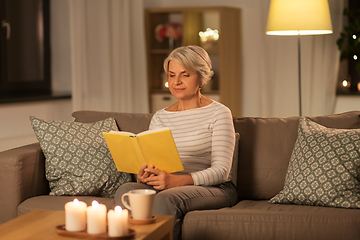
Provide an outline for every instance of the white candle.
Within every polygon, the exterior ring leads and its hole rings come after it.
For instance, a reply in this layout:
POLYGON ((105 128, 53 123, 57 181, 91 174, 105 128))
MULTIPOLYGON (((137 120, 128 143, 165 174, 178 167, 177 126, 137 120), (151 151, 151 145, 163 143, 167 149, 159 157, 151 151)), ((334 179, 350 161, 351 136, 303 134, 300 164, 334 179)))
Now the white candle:
POLYGON ((122 210, 121 206, 116 206, 114 210, 109 210, 108 215, 108 233, 109 237, 117 237, 126 235, 128 232, 128 210, 122 210))
POLYGON ((129 222, 128 218, 129 214, 127 209, 123 209, 121 213, 122 224, 124 229, 125 229, 125 234, 129 233, 128 232, 128 220, 129 222))
POLYGON ((75 198, 72 202, 69 202, 65 204, 65 229, 68 231, 73 231, 71 232, 80 231, 84 231, 86 228, 86 212, 87 204, 75 198))
POLYGON ((90 234, 98 234, 105 233, 106 231, 106 214, 107 210, 105 205, 104 204, 100 204, 96 201, 95 200, 92 202, 92 206, 87 207, 87 232, 90 234))

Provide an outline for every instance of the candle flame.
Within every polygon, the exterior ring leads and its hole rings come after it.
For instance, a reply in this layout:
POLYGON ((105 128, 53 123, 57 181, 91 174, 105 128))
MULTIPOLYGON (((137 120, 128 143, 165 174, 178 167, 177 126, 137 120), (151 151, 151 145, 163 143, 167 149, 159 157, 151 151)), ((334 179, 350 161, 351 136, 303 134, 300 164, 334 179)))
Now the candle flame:
POLYGON ((76 197, 73 202, 75 206, 76 205, 79 205, 79 201, 76 197))
POLYGON ((114 208, 115 212, 119 212, 118 213, 122 211, 122 208, 119 206, 117 206, 114 208))
POLYGON ((92 207, 99 207, 99 203, 95 200, 93 201, 92 202, 92 207))

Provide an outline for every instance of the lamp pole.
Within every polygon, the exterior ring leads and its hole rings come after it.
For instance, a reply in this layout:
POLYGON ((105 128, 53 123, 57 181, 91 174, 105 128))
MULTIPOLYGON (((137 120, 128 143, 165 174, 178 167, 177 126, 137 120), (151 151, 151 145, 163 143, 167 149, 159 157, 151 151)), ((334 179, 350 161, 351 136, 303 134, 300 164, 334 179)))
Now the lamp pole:
POLYGON ((299 116, 302 116, 302 108, 301 91, 301 52, 300 35, 300 31, 298 31, 298 80, 299 100, 299 116))

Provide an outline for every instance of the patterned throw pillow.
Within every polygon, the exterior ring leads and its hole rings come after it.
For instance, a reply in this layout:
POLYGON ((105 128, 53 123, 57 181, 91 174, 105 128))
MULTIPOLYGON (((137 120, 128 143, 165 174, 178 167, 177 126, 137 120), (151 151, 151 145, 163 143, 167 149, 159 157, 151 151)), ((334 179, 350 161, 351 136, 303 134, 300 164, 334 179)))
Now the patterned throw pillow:
POLYGON ((39 119, 30 115, 30 121, 45 157, 45 174, 51 190, 50 195, 89 195, 107 197, 113 197, 118 187, 122 184, 131 180, 130 174, 126 173, 118 172, 101 132, 107 132, 118 129, 114 118, 110 118, 105 120, 93 123, 86 123, 59 121, 52 120, 48 121, 39 119))
POLYGON ((271 203, 286 203, 347 208, 360 208, 360 129, 334 129, 325 127, 314 122, 306 118, 302 118, 299 123, 298 136, 290 161, 283 190, 269 201, 271 203))

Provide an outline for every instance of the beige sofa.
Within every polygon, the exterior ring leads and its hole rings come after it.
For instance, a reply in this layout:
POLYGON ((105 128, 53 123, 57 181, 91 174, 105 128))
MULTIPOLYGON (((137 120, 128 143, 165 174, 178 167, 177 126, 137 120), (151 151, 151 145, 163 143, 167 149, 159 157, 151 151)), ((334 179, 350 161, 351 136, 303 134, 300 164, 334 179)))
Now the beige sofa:
MULTIPOLYGON (((235 129, 240 135, 237 176, 237 185, 239 201, 234 207, 216 210, 196 211, 186 214, 183 225, 183 239, 329 239, 360 239, 360 209, 349 209, 329 207, 309 206, 289 204, 271 204, 267 201, 280 192, 283 188, 290 157, 292 153, 297 136, 299 117, 279 118, 263 118, 243 117, 234 119, 235 129)), ((0 224, 35 209, 63 210, 65 203, 72 200, 73 196, 49 196, 49 186, 45 177, 44 156, 38 143, 6 151, 0 153, 0 224)), ((146 130, 151 118, 152 114, 136 114, 88 111, 80 111, 72 113, 76 122, 93 122, 111 117, 115 118, 119 129, 134 132, 140 132, 146 130)), ((310 119, 327 127, 351 129, 360 127, 360 111, 326 116, 310 117, 310 119)), ((80 195, 79 199, 90 204, 92 200, 96 199, 110 208, 114 208, 114 199, 80 195)))

